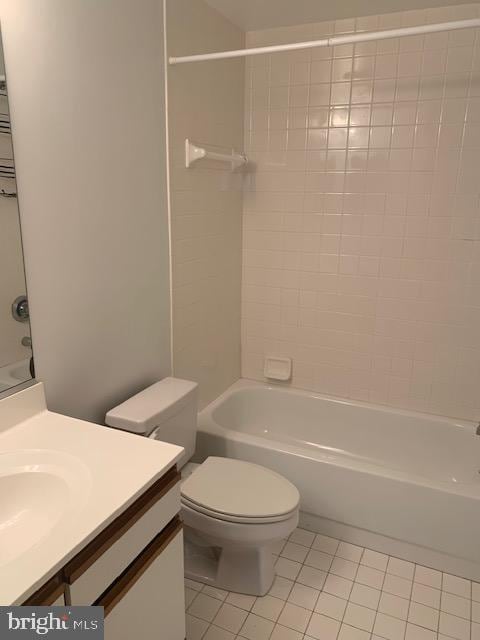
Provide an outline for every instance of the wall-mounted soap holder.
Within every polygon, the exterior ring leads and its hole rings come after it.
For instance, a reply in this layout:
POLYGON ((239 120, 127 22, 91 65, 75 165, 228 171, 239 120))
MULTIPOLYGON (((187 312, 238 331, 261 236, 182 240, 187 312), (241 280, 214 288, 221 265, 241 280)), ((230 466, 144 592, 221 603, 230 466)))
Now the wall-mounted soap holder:
POLYGON ((279 381, 286 381, 290 380, 292 373, 292 359, 287 357, 278 357, 266 356, 264 363, 264 375, 267 379, 279 381))

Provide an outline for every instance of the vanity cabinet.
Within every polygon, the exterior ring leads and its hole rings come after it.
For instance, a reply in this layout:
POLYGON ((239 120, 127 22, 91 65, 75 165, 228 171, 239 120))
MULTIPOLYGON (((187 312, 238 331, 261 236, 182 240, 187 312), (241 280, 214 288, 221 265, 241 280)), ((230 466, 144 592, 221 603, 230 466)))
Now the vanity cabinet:
POLYGON ((96 604, 104 606, 105 622, 105 640, 128 640, 177 639, 185 638, 184 608, 183 597, 176 596, 183 593, 183 573, 178 572, 178 567, 183 565, 183 538, 181 527, 178 522, 165 536, 161 535, 157 537, 133 564, 129 570, 96 604))
POLYGON ((105 640, 130 640, 133 636, 139 640, 151 640, 158 638, 164 640, 184 640, 185 634, 183 572, 183 539, 182 524, 178 514, 180 510, 180 474, 174 466, 89 543, 53 578, 30 598, 25 604, 70 605, 95 605, 105 607, 105 640))

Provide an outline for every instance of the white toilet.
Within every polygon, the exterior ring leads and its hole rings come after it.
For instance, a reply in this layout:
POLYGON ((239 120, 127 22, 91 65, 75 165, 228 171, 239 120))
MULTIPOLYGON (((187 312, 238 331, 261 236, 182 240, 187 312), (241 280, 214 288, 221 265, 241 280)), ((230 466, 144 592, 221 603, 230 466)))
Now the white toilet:
POLYGON ((182 516, 185 526, 185 574, 189 578, 231 591, 262 596, 269 590, 275 575, 272 547, 275 542, 288 536, 297 527, 300 497, 296 487, 280 475, 264 467, 236 459, 209 457, 200 465, 188 463, 195 450, 197 415, 197 383, 168 377, 151 386, 110 411, 106 417, 107 425, 181 446, 186 450, 184 456, 177 464, 182 470, 182 516))

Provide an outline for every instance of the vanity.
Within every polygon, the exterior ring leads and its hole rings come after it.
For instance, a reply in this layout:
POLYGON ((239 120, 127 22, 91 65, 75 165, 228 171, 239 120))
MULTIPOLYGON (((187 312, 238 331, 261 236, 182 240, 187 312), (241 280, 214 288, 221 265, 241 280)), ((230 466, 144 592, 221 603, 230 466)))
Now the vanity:
POLYGON ((180 447, 140 437, 48 411, 42 383, 38 383, 0 401, 0 526, 0 604, 46 605, 50 606, 91 605, 104 606, 105 638, 119 640, 128 638, 182 640, 185 635, 183 583, 183 536, 180 518, 180 475, 175 465, 184 450, 180 447))

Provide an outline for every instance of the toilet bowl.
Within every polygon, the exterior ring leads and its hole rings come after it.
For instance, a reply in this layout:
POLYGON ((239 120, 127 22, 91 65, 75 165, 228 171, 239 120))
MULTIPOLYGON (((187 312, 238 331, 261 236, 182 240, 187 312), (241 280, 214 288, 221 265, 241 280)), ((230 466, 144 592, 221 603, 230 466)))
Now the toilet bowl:
POLYGON ((188 578, 227 590, 254 595, 263 595, 270 589, 275 576, 273 546, 275 542, 288 537, 298 524, 300 496, 295 486, 282 476, 262 466, 239 460, 209 456, 201 465, 188 462, 195 450, 197 406, 196 401, 197 385, 193 382, 167 377, 108 412, 106 424, 184 447, 185 453, 178 465, 182 470, 181 501, 181 514, 185 527, 185 573, 188 578))
POLYGON ((181 514, 185 525, 186 543, 185 573, 187 577, 227 590, 256 595, 264 595, 270 588, 275 576, 272 546, 277 541, 287 537, 298 525, 299 495, 297 489, 287 480, 278 474, 258 465, 242 461, 210 456, 203 464, 197 465, 182 483, 181 491, 182 501, 181 514))

